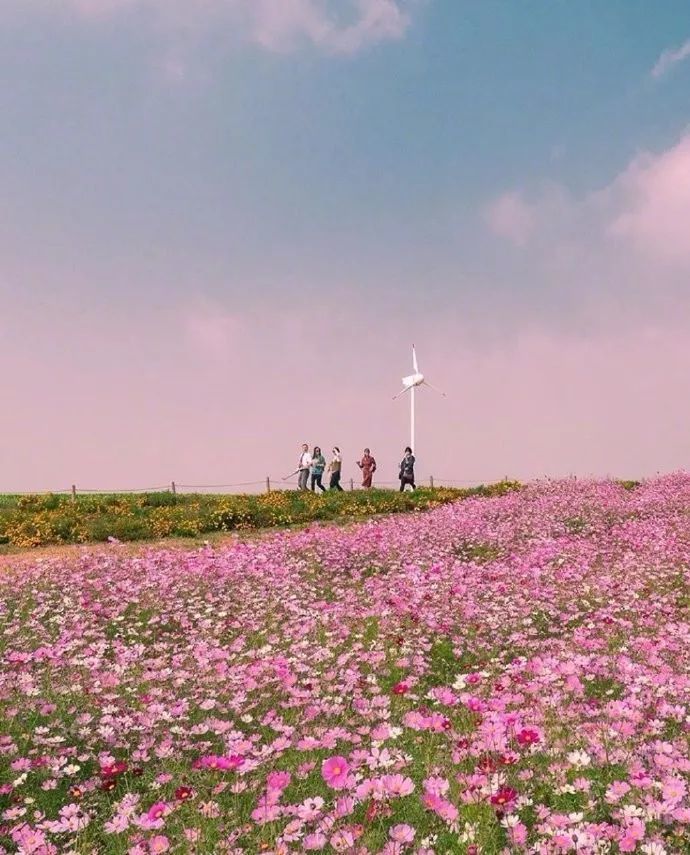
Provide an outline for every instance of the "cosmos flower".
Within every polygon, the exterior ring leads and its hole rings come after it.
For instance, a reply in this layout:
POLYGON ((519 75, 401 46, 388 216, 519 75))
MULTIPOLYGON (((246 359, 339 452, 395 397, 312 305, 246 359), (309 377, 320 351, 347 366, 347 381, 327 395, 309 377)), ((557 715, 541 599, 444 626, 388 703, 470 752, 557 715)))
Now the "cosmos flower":
POLYGON ((337 755, 324 760, 321 767, 322 776, 327 785, 333 789, 340 790, 348 786, 350 768, 347 759, 341 756, 337 755))

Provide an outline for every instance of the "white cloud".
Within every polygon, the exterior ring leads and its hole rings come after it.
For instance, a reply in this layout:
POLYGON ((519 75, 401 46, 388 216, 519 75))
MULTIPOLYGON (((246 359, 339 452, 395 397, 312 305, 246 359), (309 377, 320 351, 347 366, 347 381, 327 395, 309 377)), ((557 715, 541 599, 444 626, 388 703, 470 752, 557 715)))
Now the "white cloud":
POLYGON ((690 269, 690 130, 676 144, 659 154, 645 153, 633 159, 627 167, 604 188, 580 198, 571 197, 563 188, 548 187, 529 197, 518 191, 506 192, 489 204, 483 212, 484 222, 493 233, 517 246, 524 246, 529 243, 552 257, 565 249, 577 248, 591 257, 632 255, 657 265, 690 269))
POLYGON ((524 246, 532 234, 535 224, 533 208, 517 192, 507 192, 488 205, 484 212, 484 219, 489 228, 497 235, 508 240, 517 246, 524 246))
POLYGON ((661 54, 651 71, 651 76, 657 79, 661 77, 671 70, 674 66, 690 57, 690 38, 677 48, 667 48, 661 54))
POLYGON ((690 266, 690 132, 675 146, 659 155, 646 154, 635 159, 611 187, 615 211, 609 225, 609 233, 650 257, 661 261, 690 266))
MULTIPOLYGON (((378 43, 402 38, 411 24, 411 8, 420 0, 53 0, 53 9, 62 8, 90 19, 102 19, 126 13, 143 12, 174 28, 178 35, 182 29, 198 31, 217 26, 227 26, 229 34, 237 34, 270 51, 290 51, 308 43, 324 52, 349 54, 378 43)), ((45 0, 28 0, 35 8, 46 9, 45 0)))

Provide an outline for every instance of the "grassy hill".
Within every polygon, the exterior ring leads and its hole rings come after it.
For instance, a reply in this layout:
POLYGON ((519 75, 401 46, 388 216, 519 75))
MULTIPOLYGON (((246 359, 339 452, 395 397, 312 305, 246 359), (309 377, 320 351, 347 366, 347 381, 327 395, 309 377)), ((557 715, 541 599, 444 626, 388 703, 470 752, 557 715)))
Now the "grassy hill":
POLYGON ((138 494, 103 494, 72 497, 60 494, 34 495, 0 495, 0 548, 28 548, 55 544, 101 542, 114 538, 123 541, 199 536, 207 533, 289 526, 317 521, 360 518, 374 515, 426 509, 474 495, 501 495, 517 487, 516 482, 505 482, 468 489, 439 488, 400 493, 389 490, 356 491, 318 495, 293 491, 277 491, 260 495, 229 495, 175 494, 168 492, 138 494))

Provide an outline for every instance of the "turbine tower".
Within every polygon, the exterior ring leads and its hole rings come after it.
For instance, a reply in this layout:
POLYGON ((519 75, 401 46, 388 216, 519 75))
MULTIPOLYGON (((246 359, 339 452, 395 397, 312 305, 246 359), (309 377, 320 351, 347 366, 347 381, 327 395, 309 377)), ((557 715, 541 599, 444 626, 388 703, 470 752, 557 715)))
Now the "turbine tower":
POLYGON ((435 391, 444 397, 446 397, 444 393, 437 389, 428 382, 419 370, 415 347, 412 345, 412 356, 413 372, 412 374, 402 378, 403 389, 394 397, 394 400, 408 392, 410 393, 410 446, 414 454, 415 451, 415 390, 423 385, 427 386, 435 391))

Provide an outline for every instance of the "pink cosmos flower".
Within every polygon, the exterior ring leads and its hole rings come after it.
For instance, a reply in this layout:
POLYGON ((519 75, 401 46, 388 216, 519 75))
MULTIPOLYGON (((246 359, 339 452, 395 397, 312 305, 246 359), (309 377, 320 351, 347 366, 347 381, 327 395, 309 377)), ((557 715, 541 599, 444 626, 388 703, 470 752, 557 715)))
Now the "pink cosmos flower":
POLYGON ((412 843, 416 833, 414 828, 406 824, 398 824, 389 829, 389 836, 394 842, 401 843, 412 843))
POLYGON ((664 779, 662 793, 664 801, 675 803, 681 800, 685 795, 687 791, 687 787, 685 783, 681 778, 675 777, 669 777, 664 779))
POLYGON ((323 761, 322 766, 322 776, 327 785, 333 789, 339 790, 347 787, 350 768, 347 759, 341 756, 337 755, 323 761))
POLYGON ((422 797, 422 802, 425 808, 437 812, 440 810, 444 802, 443 798, 438 794, 426 791, 422 797))
POLYGON ((605 795, 605 800, 610 804, 617 804, 631 789, 630 785, 626 782, 622 781, 614 781, 608 788, 605 795))
POLYGON ((164 817, 169 811, 168 805, 164 802, 155 802, 149 809, 146 814, 147 818, 152 821, 157 821, 164 817))
POLYGON ((303 823, 300 819, 296 819, 289 822, 285 827, 281 836, 283 841, 290 843, 299 840, 303 833, 303 823))
POLYGON ((168 838, 163 835, 154 835, 149 841, 149 849, 150 853, 166 853, 170 848, 170 843, 168 838))
POLYGON ((216 818, 220 816, 220 808, 217 802, 213 801, 206 802, 201 802, 199 806, 199 813, 206 818, 216 818))
POLYGON ((556 853, 561 853, 570 852, 575 850, 575 843, 569 835, 561 833, 557 833, 551 839, 551 843, 556 853))
POLYGON ((283 790, 288 786, 291 780, 291 774, 286 771, 272 771, 267 778, 267 789, 283 790))
POLYGON ((319 851, 325 848, 327 841, 326 836, 320 832, 316 832, 306 836, 302 843, 304 850, 309 851, 319 851))
POLYGON ((408 777, 398 774, 392 775, 385 775, 381 780, 384 790, 386 796, 391 797, 402 797, 410 795, 414 791, 415 787, 414 782, 408 777))
POLYGON ((354 847, 356 840, 354 832, 350 829, 342 829, 334 833, 330 840, 331 847, 337 852, 346 852, 354 847))
POLYGON ((508 833, 511 843, 515 846, 521 846, 526 843, 528 835, 527 827, 523 823, 519 822, 517 824, 510 826, 508 833))
POLYGON ((282 810, 280 806, 275 804, 270 804, 263 800, 262 801, 257 808, 254 809, 251 814, 251 818, 258 824, 265 824, 274 821, 280 817, 282 810))
POLYGON ((619 848, 621 852, 633 852, 637 849, 637 844, 644 839, 646 831, 645 824, 638 819, 632 819, 624 830, 623 835, 619 841, 619 848))
POLYGON ((302 821, 307 822, 313 821, 321 815, 324 803, 323 798, 319 797, 305 799, 306 800, 297 807, 297 815, 302 821))
POLYGON ((424 780, 423 787, 425 791, 439 795, 445 795, 449 789, 449 782, 447 779, 440 777, 431 777, 424 780))
POLYGON ((336 818, 341 818, 349 815, 353 813, 356 805, 355 799, 350 796, 344 796, 337 799, 333 813, 336 818))

